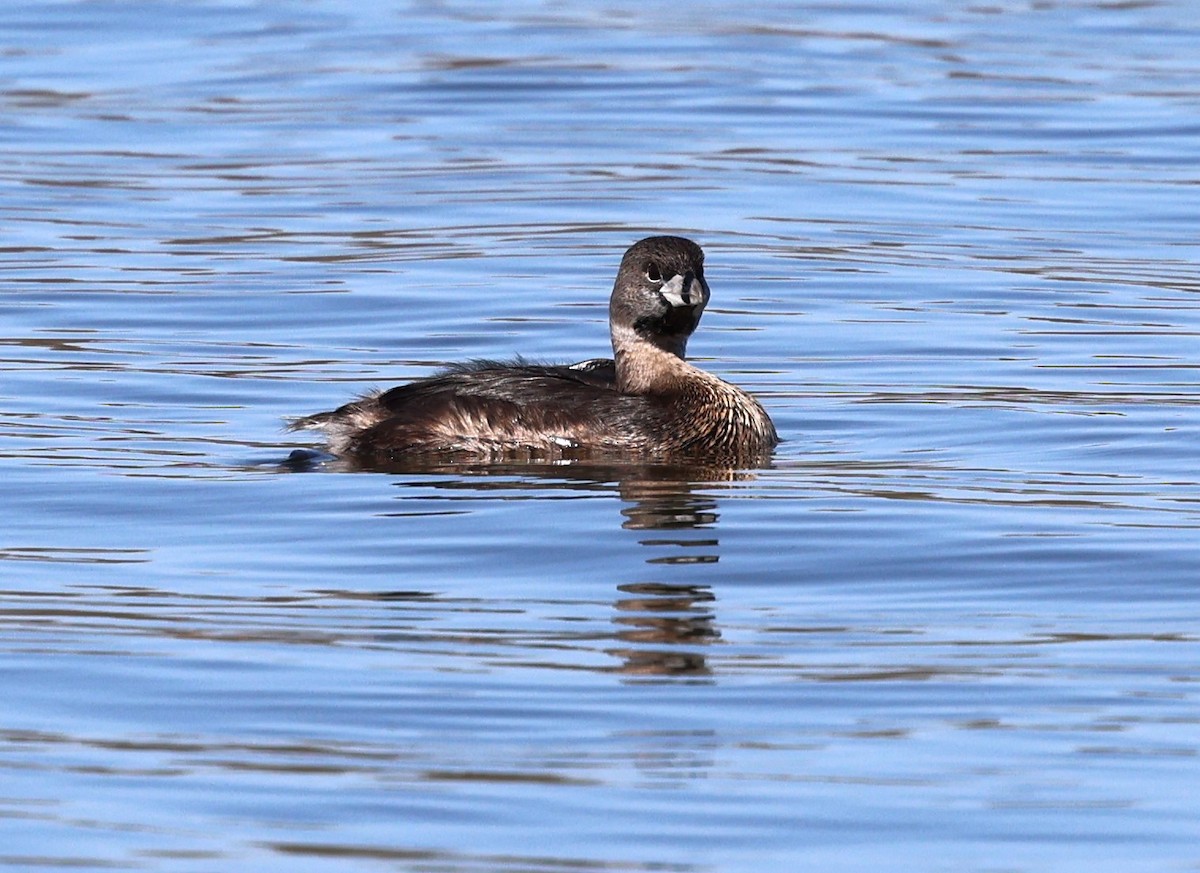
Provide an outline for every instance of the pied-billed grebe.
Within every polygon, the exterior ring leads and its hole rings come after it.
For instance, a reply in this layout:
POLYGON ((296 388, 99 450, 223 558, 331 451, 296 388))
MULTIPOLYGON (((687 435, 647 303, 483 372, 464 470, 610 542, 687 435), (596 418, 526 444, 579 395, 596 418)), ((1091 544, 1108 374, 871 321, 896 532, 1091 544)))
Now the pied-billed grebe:
POLYGON ((566 458, 618 456, 649 460, 699 460, 728 463, 763 461, 779 440, 768 414, 750 394, 684 361, 686 345, 711 295, 703 274, 703 250, 692 241, 679 237, 654 235, 628 248, 620 265, 609 306, 611 339, 615 358, 591 360, 572 365, 537 365, 525 362, 476 362, 360 399, 337 409, 292 421, 290 429, 316 429, 326 432, 332 453, 362 461, 394 461, 415 455, 443 454, 481 458, 566 458))

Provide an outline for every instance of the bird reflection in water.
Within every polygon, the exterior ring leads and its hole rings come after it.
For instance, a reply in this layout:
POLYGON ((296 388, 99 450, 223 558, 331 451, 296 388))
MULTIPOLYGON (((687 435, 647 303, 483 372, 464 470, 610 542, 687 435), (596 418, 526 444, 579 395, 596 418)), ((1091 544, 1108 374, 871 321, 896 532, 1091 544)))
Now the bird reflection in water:
MULTIPOLYGON (((615 601, 617 638, 628 645, 610 650, 610 654, 621 660, 620 672, 645 676, 701 677, 711 674, 703 648, 720 640, 713 606, 717 600, 709 585, 646 582, 618 585, 622 596, 615 601)), ((647 558, 647 563, 659 565, 716 564, 719 540, 711 535, 698 537, 683 533, 714 529, 719 517, 716 499, 695 493, 695 471, 660 469, 648 476, 644 468, 620 481, 621 498, 629 504, 620 513, 626 518, 621 527, 628 530, 680 532, 673 536, 642 537, 639 544, 668 553, 647 558)))
POLYGON ((696 648, 709 645, 721 638, 715 624, 715 613, 710 604, 715 603, 715 596, 707 586, 681 585, 646 582, 617 586, 624 596, 617 599, 615 605, 617 614, 613 622, 619 627, 616 637, 628 646, 610 649, 609 653, 621 660, 620 672, 635 675, 666 676, 707 676, 711 673, 704 655, 696 648))
MULTIPOLYGON (((697 491, 712 484, 750 478, 752 474, 722 468, 698 469, 694 466, 578 463, 574 464, 502 463, 408 461, 367 468, 338 460, 300 457, 295 453, 287 469, 302 471, 316 468, 446 476, 437 486, 450 490, 543 489, 550 483, 567 490, 613 490, 614 486, 624 504, 622 529, 659 534, 640 537, 639 544, 655 551, 645 562, 659 567, 718 563, 719 540, 713 534, 719 518, 717 499, 697 491)), ((618 585, 614 608, 615 639, 621 644, 605 650, 621 662, 612 671, 642 677, 704 677, 712 675, 703 649, 722 639, 716 624, 715 595, 708 584, 641 581, 618 585)), ((431 480, 422 477, 422 485, 429 486, 431 480)))

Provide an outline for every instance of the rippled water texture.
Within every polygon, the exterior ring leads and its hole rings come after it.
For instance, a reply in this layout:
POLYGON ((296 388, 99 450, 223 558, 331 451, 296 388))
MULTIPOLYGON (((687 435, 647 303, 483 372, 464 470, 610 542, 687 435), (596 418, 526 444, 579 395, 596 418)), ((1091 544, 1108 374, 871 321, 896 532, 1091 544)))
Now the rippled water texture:
POLYGON ((1196 2, 898 3, 6 3, 0 9, 0 869, 540 871, 1178 871, 1200 867, 1200 651, 1198 434, 1200 7, 1196 2), (281 423, 464 358, 523 355, 567 362, 606 354, 606 298, 623 248, 652 231, 688 234, 705 245, 713 302, 689 350, 700 365, 757 393, 785 439, 769 469, 735 472, 587 465, 448 467, 367 473, 284 464, 291 450, 319 445, 281 423))

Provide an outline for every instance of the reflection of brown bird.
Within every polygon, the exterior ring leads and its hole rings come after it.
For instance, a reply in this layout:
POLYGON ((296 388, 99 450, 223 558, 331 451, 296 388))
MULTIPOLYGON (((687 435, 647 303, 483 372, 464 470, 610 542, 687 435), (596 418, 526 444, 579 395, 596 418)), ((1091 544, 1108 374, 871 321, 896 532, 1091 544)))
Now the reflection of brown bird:
POLYGON ((703 252, 695 243, 679 237, 657 236, 638 241, 623 256, 610 301, 610 331, 615 358, 586 361, 572 365, 477 362, 360 399, 332 411, 294 420, 289 428, 324 430, 334 453, 367 462, 431 455, 500 459, 614 456, 641 459, 682 459, 712 463, 751 463, 764 460, 778 440, 773 424, 761 405, 750 394, 685 361, 686 343, 698 324, 710 294, 703 272, 703 252))
MULTIPOLYGON (((720 632, 715 628, 713 612, 705 605, 714 600, 714 596, 706 587, 645 583, 619 586, 622 592, 637 596, 620 599, 616 605, 621 614, 614 620, 623 627, 617 634, 618 638, 632 644, 653 644, 661 646, 706 645, 720 639, 720 632)), ((710 671, 703 655, 695 651, 675 648, 628 648, 609 652, 623 661, 620 672, 642 675, 708 675, 710 671)))

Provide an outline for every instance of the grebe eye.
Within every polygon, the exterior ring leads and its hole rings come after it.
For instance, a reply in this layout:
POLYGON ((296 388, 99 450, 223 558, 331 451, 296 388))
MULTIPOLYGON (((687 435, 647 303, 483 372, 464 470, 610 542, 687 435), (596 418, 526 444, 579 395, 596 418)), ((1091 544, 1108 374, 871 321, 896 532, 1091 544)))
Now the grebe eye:
POLYGON ((651 264, 646 267, 646 276, 649 281, 653 283, 660 283, 662 280, 662 276, 658 266, 651 264))

